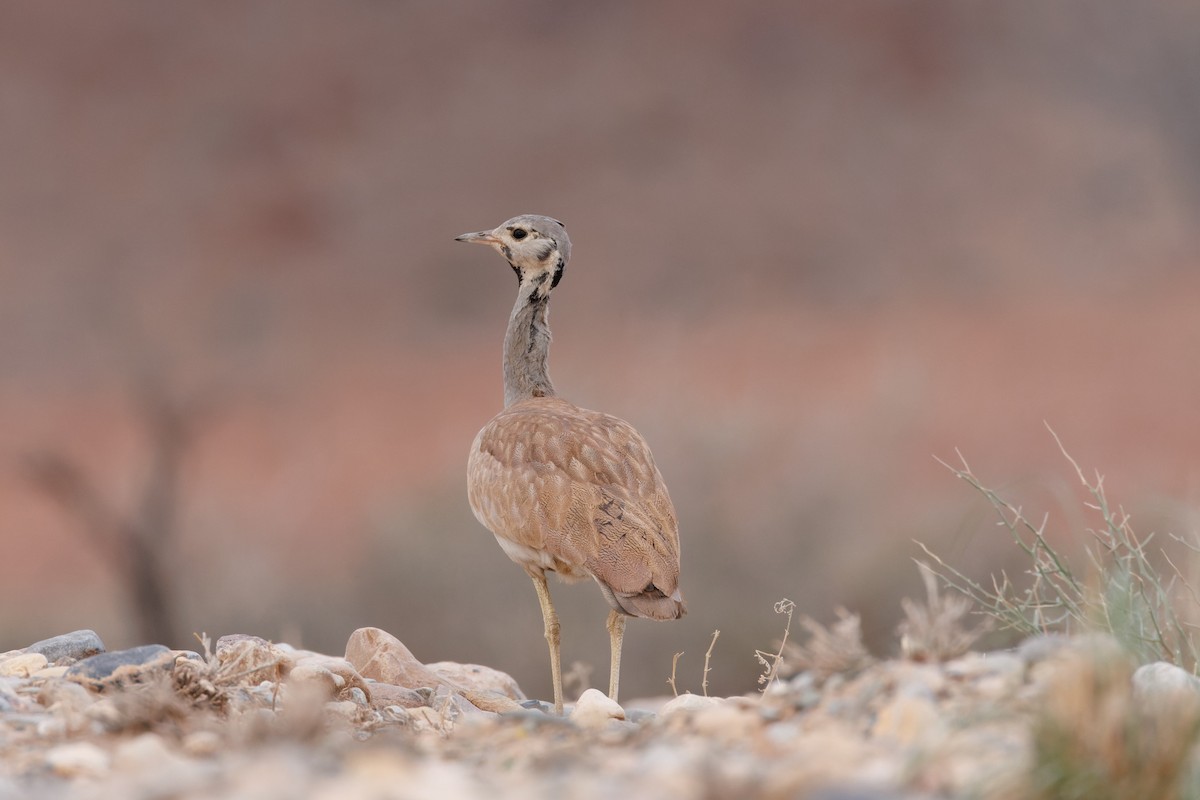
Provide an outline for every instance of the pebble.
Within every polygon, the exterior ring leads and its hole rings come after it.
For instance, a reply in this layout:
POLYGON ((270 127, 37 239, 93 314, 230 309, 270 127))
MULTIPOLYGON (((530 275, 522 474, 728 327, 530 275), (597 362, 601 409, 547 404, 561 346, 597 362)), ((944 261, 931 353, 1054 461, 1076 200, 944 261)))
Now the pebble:
POLYGON ((666 703, 659 712, 659 716, 665 718, 678 713, 692 713, 717 706, 722 701, 718 698, 691 694, 687 693, 676 697, 666 703))
POLYGON ((330 715, 352 724, 358 721, 361 711, 361 707, 352 701, 347 700, 343 701, 333 701, 325 704, 325 712, 330 715))
POLYGON ((639 708, 630 709, 626 707, 626 718, 631 722, 639 724, 655 719, 657 715, 655 712, 639 708))
POLYGON ((816 676, 812 671, 806 671, 797 675, 788 682, 788 696, 796 707, 802 709, 815 706, 820 702, 822 695, 816 676))
POLYGON ((345 658, 363 677, 406 688, 435 687, 444 683, 443 679, 420 662, 398 638, 380 629, 368 627, 355 630, 347 642, 345 658))
POLYGON ((339 698, 354 688, 369 697, 370 687, 363 677, 346 659, 314 653, 304 653, 299 655, 287 678, 288 682, 306 681, 311 682, 315 681, 325 686, 330 699, 339 698))
POLYGON ((56 666, 46 667, 35 672, 31 677, 40 680, 63 678, 70 667, 64 665, 62 666, 56 666))
POLYGON ((222 636, 217 642, 214 653, 218 662, 227 674, 238 675, 241 682, 247 686, 265 681, 279 680, 291 670, 295 663, 295 657, 293 653, 260 637, 241 634, 222 636))
POLYGON ((585 690, 575 704, 569 718, 572 722, 584 727, 597 727, 605 725, 611 720, 625 720, 625 712, 619 704, 597 689, 591 688, 585 690))
POLYGON ((95 703, 85 709, 83 713, 87 719, 106 729, 113 730, 120 730, 122 726, 126 716, 112 696, 97 699, 95 703))
POLYGON ((45 758, 46 765, 57 775, 68 778, 81 777, 97 777, 107 772, 111 763, 111 759, 107 752, 91 742, 74 742, 56 746, 47 751, 45 758))
POLYGON ((369 682, 368 700, 372 707, 378 710, 391 706, 398 706, 404 708, 410 708, 427 705, 427 698, 414 690, 385 683, 369 682))
POLYGON ((219 657, 234 650, 242 650, 248 647, 255 648, 270 646, 270 642, 259 636, 247 634, 230 634, 219 637, 213 649, 214 654, 219 657))
POLYGON ((531 711, 538 711, 547 715, 554 715, 555 712, 553 703, 537 699, 530 699, 525 701, 520 702, 519 706, 523 709, 531 711))
POLYGON ((182 739, 180 745, 183 752, 189 756, 198 757, 212 757, 221 751, 225 744, 225 739, 215 731, 201 730, 186 734, 182 739))
POLYGON ((761 720, 755 711, 746 707, 741 708, 731 703, 723 703, 702 709, 695 713, 693 720, 694 729, 699 734, 712 737, 718 741, 728 743, 744 739, 752 735, 762 727, 761 720))
POLYGON ((55 716, 47 716, 46 718, 38 722, 36 726, 37 735, 41 738, 51 740, 64 738, 68 732, 68 727, 66 722, 63 718, 55 716))
POLYGON ((942 668, 931 664, 908 661, 898 661, 889 672, 895 681, 897 693, 923 696, 932 699, 944 693, 947 686, 947 677, 942 668))
POLYGON ((27 710, 31 700, 17 691, 26 681, 13 677, 0 677, 0 712, 11 713, 19 713, 27 710))
POLYGON ((890 738, 903 745, 910 745, 939 728, 939 717, 935 704, 924 696, 909 694, 899 694, 881 709, 872 728, 872 736, 890 738))
POLYGON ((45 656, 51 664, 65 659, 80 660, 107 651, 97 632, 89 629, 83 629, 39 641, 25 648, 25 652, 39 653, 45 656))
POLYGON ((37 696, 38 702, 44 707, 53 712, 59 712, 69 715, 82 713, 97 701, 97 696, 78 683, 61 680, 54 680, 45 682, 37 696))
POLYGON ((163 645, 154 644, 100 654, 78 661, 67 670, 66 677, 99 691, 118 686, 142 682, 152 673, 169 669, 173 663, 171 651, 163 645))
POLYGON ((440 712, 429 707, 425 706, 406 710, 405 714, 409 724, 416 732, 443 732, 449 720, 440 712))
POLYGON ((47 666, 48 661, 46 657, 39 653, 24 653, 7 658, 0 662, 0 676, 8 676, 27 677, 47 666))

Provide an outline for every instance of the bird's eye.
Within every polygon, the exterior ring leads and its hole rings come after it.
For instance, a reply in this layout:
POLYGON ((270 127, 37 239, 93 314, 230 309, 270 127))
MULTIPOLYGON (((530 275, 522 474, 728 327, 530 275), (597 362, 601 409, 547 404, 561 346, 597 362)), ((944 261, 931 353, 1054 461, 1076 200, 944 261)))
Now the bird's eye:
POLYGON ((513 239, 518 241, 523 239, 527 236, 527 232, 521 228, 517 228, 512 231, 511 235, 513 239))

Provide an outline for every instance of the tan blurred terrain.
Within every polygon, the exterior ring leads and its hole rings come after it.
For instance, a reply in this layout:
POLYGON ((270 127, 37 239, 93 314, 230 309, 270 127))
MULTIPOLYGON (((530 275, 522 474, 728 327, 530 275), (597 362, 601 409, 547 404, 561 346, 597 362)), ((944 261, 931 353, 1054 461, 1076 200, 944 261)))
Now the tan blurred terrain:
MULTIPOLYGON (((711 679, 718 694, 748 691, 758 671, 752 654, 781 633, 771 603, 786 595, 818 619, 840 604, 861 612, 869 639, 890 644, 900 596, 918 591, 915 537, 977 575, 1015 563, 979 500, 932 458, 961 450, 978 472, 1050 514, 1060 535, 1085 528, 1068 468, 1042 423, 1049 422, 1084 468, 1100 468, 1142 531, 1196 533, 1200 466, 1200 313, 1200 52, 1193 46, 1200 13, 1190 2, 811 4, 803 3, 427 4, 269 2, 48 4, 25 0, 0 6, 0 652, 56 632, 91 626, 112 646, 139 643, 119 585, 70 514, 34 489, 19 467, 29 453, 54 453, 80 466, 114 507, 135 508, 152 462, 133 388, 148 381, 177 402, 206 409, 183 461, 167 568, 178 606, 179 647, 193 631, 253 633, 328 650, 366 624, 394 631, 421 659, 481 662, 513 673, 528 690, 550 683, 536 602, 527 580, 469 514, 463 485, 467 445, 501 403, 498 350, 515 286, 505 265, 451 239, 529 210, 566 220, 576 249, 554 303, 552 373, 564 396, 630 419, 651 443, 680 513, 688 617, 678 625, 630 624, 622 683, 631 696, 661 691, 675 651, 696 683, 712 629, 722 629, 711 679)), ((592 587, 558 589, 566 662, 607 663, 603 601, 592 587)))

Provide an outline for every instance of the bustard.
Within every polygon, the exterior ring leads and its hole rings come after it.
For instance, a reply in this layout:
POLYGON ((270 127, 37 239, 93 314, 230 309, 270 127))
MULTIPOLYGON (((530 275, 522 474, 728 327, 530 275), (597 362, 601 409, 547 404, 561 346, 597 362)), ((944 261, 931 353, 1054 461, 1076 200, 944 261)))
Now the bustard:
POLYGON ((593 578, 611 607, 607 622, 611 652, 609 696, 617 700, 622 645, 626 615, 668 621, 686 613, 679 585, 680 556, 676 516, 666 487, 643 438, 627 421, 576 406, 556 395, 546 368, 551 337, 547 319, 550 292, 559 284, 570 256, 571 244, 563 224, 546 216, 524 215, 510 219, 493 230, 464 234, 456 240, 487 245, 502 254, 517 275, 519 286, 503 346, 504 409, 482 428, 472 444, 468 464, 468 498, 476 518, 493 533, 504 552, 530 575, 540 603, 550 653, 555 709, 560 716, 563 710, 559 623, 544 574, 553 571, 566 581, 593 578))

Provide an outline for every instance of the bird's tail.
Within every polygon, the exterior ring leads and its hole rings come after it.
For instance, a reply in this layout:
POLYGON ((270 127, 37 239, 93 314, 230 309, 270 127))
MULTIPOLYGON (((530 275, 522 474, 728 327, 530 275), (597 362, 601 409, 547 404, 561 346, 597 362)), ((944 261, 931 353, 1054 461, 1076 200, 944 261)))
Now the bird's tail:
POLYGON ((601 584, 603 590, 611 606, 618 611, 631 616, 665 621, 681 618, 686 614, 686 602, 678 588, 669 596, 656 587, 652 585, 642 592, 634 594, 620 594, 601 584))

